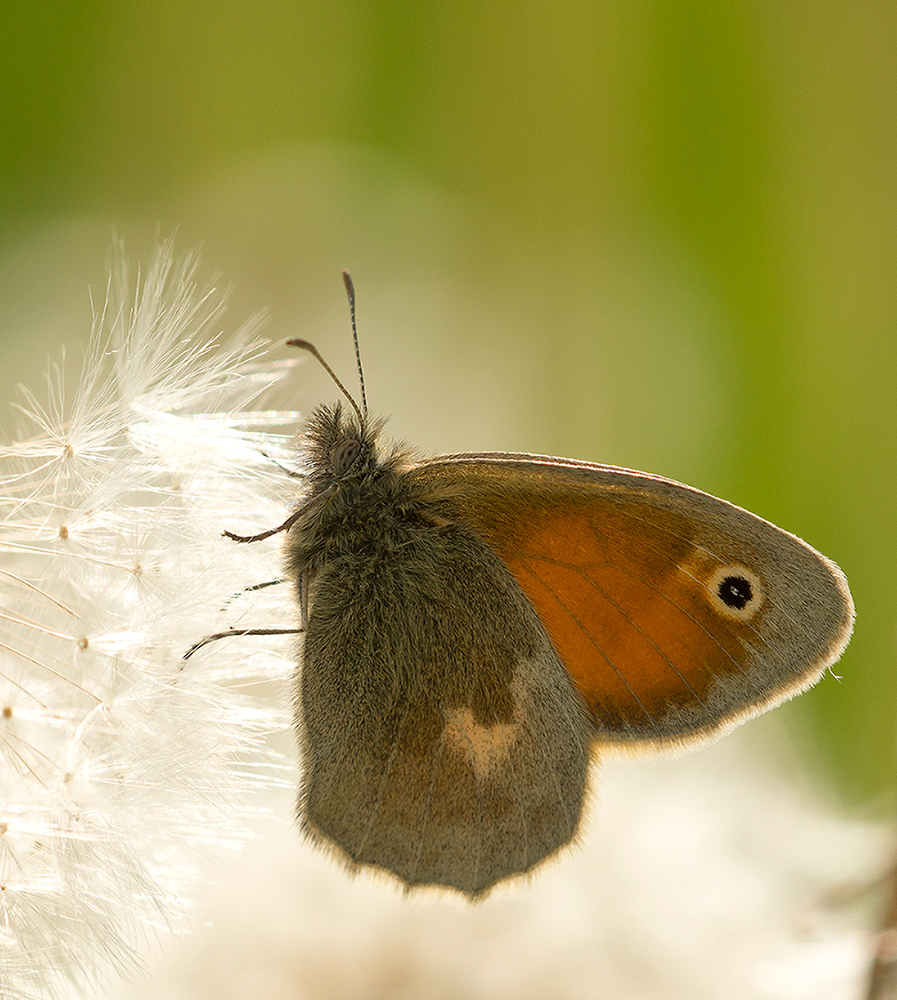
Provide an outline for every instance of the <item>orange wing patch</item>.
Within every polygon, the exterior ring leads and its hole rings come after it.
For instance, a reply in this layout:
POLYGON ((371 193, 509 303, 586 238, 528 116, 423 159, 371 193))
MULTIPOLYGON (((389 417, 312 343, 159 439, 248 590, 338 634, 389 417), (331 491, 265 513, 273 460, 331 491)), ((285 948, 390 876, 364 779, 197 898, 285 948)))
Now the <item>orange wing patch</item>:
POLYGON ((618 512, 599 531, 583 516, 563 515, 563 524, 541 520, 538 531, 528 538, 523 549, 505 556, 506 562, 540 617, 564 663, 596 718, 612 730, 649 730, 667 714, 671 705, 705 705, 710 685, 721 675, 737 673, 744 651, 733 627, 720 628, 709 614, 699 581, 690 573, 679 570, 685 560, 682 537, 663 527, 638 525, 621 532, 621 522, 633 520, 618 512), (651 555, 661 552, 665 558, 652 562, 651 555), (572 547, 564 542, 575 537, 572 547))
POLYGON ((667 738, 708 726, 719 719, 719 683, 731 677, 739 687, 746 669, 747 651, 756 634, 755 624, 719 615, 708 587, 720 562, 693 545, 687 520, 668 510, 647 508, 606 498, 596 505, 541 511, 528 528, 519 527, 510 546, 504 545, 510 535, 490 538, 539 615, 564 664, 605 734, 622 738, 667 738))

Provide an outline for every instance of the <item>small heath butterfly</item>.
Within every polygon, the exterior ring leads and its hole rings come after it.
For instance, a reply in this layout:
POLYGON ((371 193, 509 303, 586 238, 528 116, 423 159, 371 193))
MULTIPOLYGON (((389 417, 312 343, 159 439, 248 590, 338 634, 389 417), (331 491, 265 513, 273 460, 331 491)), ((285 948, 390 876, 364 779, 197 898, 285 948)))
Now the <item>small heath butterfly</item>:
MULTIPOLYGON (((296 589, 302 628, 224 633, 302 631, 303 647, 296 694, 296 724, 303 766, 299 813, 305 833, 349 864, 387 870, 408 886, 443 886, 475 899, 503 880, 528 872, 569 843, 579 828, 592 763, 607 748, 679 749, 714 737, 812 685, 846 648, 855 613, 845 578, 838 567, 797 537, 725 501, 661 477, 604 465, 527 454, 477 453, 418 459, 405 449, 381 444, 382 422, 357 405, 309 343, 291 340, 320 359, 353 407, 321 406, 310 417, 304 435, 306 486, 285 524, 256 536, 229 536, 246 542, 284 531, 286 573, 296 589)), ((355 333, 354 295, 345 275, 355 333)))

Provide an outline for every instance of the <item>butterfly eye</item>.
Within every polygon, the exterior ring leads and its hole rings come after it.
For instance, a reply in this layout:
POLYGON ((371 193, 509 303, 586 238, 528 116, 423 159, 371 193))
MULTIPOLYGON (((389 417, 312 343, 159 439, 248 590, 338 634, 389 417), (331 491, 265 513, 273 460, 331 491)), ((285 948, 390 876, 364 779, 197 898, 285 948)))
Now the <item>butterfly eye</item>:
POLYGON ((726 565, 716 569, 708 584, 714 606, 725 616, 745 621, 750 620, 757 612, 763 603, 764 593, 762 582, 756 574, 741 565, 726 565))
POLYGON ((346 438, 340 442, 334 450, 332 456, 332 464, 335 475, 342 475, 350 469, 360 455, 362 449, 361 444, 356 438, 346 438))

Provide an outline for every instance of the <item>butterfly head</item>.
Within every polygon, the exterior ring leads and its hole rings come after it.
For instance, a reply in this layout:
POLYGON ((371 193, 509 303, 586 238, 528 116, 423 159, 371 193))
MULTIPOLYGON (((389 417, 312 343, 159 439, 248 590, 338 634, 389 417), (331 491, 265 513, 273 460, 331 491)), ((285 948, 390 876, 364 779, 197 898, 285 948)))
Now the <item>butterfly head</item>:
POLYGON ((378 464, 377 438, 380 426, 371 424, 367 417, 344 413, 341 403, 319 406, 311 416, 305 429, 306 459, 312 483, 330 488, 370 473, 378 464))
POLYGON ((311 571, 338 555, 367 549, 373 539, 380 538, 397 511, 413 501, 403 473, 410 463, 410 455, 403 449, 390 445, 383 447, 379 440, 384 421, 347 411, 338 403, 318 407, 308 420, 303 435, 306 484, 298 500, 300 514, 289 537, 295 566, 311 571))

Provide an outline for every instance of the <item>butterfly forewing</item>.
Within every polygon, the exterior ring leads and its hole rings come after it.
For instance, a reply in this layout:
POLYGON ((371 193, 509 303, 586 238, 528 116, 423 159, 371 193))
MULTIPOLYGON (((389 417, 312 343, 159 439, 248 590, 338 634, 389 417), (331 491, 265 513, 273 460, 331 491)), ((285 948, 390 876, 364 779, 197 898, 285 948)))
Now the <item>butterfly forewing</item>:
POLYGON ((537 612, 606 741, 668 744, 713 734, 811 684, 842 651, 852 626, 852 605, 840 570, 802 541, 731 504, 669 480, 615 468, 527 455, 448 456, 419 464, 409 475, 437 493, 443 487, 445 511, 473 527, 500 556, 537 612))

